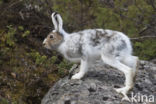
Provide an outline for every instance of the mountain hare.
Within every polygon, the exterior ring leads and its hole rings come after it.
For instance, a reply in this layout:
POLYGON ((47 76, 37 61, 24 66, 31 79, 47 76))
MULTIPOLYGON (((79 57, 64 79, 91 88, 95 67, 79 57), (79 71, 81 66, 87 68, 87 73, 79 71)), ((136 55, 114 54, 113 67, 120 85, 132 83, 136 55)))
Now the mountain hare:
POLYGON ((132 56, 132 47, 129 38, 124 34, 122 32, 114 31, 106 29, 107 30, 101 29, 89 29, 77 32, 72 33, 68 33, 64 31, 63 26, 63 21, 60 15, 56 13, 52 13, 51 17, 54 25, 55 30, 52 31, 45 39, 43 43, 44 47, 45 47, 52 50, 56 50, 62 54, 68 60, 74 62, 80 62, 80 71, 76 74, 72 76, 72 79, 81 79, 85 74, 88 70, 88 68, 95 60, 100 59, 105 63, 123 72, 125 76, 125 87, 121 88, 115 89, 118 93, 120 93, 124 96, 122 100, 129 100, 127 94, 130 89, 132 89, 134 83, 133 83, 136 72, 138 68, 138 57, 134 56, 132 56))

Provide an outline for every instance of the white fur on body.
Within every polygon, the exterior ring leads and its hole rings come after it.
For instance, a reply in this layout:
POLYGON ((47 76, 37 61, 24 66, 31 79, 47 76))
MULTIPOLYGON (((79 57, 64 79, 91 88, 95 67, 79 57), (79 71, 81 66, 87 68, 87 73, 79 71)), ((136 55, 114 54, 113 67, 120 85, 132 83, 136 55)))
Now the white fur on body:
MULTIPOLYGON (((124 97, 123 96, 123 100, 129 100, 127 94, 129 90, 133 87, 133 80, 135 76, 137 68, 138 61, 138 57, 134 56, 132 56, 132 47, 129 38, 124 34, 120 32, 116 31, 99 29, 90 29, 73 33, 69 34, 64 31, 62 27, 63 24, 62 19, 59 14, 54 17, 54 12, 52 15, 53 23, 55 27, 55 31, 58 31, 63 36, 63 40, 61 44, 58 46, 57 50, 68 60, 74 62, 80 62, 80 71, 76 74, 72 76, 72 79, 81 79, 85 74, 88 70, 89 67, 91 63, 95 62, 95 60, 100 59, 102 59, 104 63, 105 63, 121 71, 125 74, 125 87, 117 89, 115 90, 119 93, 122 93, 124 97), (58 21, 58 25, 55 19, 56 17, 58 21)), ((45 41, 42 43, 45 43, 46 39, 45 41)))

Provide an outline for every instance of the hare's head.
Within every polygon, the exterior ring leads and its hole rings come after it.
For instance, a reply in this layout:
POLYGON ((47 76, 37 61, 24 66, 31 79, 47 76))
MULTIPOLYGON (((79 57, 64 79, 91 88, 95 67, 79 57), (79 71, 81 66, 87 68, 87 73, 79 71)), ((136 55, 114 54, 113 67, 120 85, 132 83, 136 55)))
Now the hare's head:
POLYGON ((63 36, 60 31, 62 30, 62 26, 63 24, 62 19, 60 15, 56 13, 52 13, 51 17, 52 19, 52 21, 54 25, 54 30, 48 34, 48 36, 44 39, 43 43, 44 47, 48 49, 53 50, 57 49, 57 48, 63 41, 63 36))

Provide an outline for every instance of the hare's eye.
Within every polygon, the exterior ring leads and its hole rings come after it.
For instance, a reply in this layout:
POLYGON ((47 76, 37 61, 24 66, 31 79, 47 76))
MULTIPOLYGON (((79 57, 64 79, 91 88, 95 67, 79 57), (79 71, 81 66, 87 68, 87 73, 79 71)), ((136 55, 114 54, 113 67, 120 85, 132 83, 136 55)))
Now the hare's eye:
POLYGON ((53 35, 50 35, 50 38, 53 39, 53 35))

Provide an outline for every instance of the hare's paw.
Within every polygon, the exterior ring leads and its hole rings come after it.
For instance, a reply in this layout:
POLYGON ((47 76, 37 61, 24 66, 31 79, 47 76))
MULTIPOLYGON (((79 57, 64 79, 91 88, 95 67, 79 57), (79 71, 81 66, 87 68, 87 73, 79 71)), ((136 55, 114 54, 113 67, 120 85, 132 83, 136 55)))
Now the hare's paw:
POLYGON ((128 97, 127 95, 123 97, 121 101, 126 101, 131 102, 131 101, 128 97))
POLYGON ((80 79, 84 76, 82 75, 84 74, 78 73, 74 75, 73 74, 72 79, 80 79))
POLYGON ((128 89, 125 87, 121 88, 115 88, 115 91, 124 95, 125 94, 128 92, 128 89))
POLYGON ((130 103, 130 100, 127 95, 129 88, 125 87, 121 88, 119 88, 115 89, 115 91, 123 95, 122 101, 129 101, 130 103))

